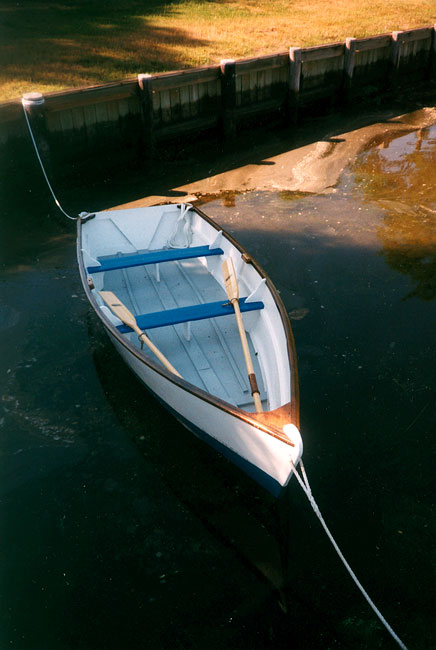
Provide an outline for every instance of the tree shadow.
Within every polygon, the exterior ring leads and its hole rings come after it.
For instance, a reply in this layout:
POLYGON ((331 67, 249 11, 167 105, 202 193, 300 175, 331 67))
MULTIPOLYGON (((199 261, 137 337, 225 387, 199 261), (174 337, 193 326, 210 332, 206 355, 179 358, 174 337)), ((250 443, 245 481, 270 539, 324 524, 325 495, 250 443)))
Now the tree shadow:
POLYGON ((3 46, 0 56, 2 94, 4 98, 14 93, 37 89, 44 92, 65 87, 74 87, 114 81, 141 73, 154 73, 188 67, 187 51, 207 45, 207 41, 192 38, 188 30, 169 28, 153 23, 153 17, 164 14, 164 8, 179 3, 160 0, 151 0, 145 4, 137 0, 122 0, 118 2, 91 3, 79 0, 63 4, 52 2, 35 3, 26 0, 20 4, 7 2, 0 8, 1 31, 3 46))

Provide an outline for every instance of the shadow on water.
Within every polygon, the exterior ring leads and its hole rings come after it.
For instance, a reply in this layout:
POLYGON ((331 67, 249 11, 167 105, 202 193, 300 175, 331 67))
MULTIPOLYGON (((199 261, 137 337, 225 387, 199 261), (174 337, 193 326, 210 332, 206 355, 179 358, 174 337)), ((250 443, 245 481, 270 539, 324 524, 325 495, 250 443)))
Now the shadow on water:
MULTIPOLYGON (((183 430, 138 385, 110 347, 100 328, 89 329, 89 310, 79 285, 71 225, 48 218, 44 203, 18 196, 15 205, 2 206, 2 301, 0 350, 4 371, 1 377, 0 427, 2 432, 1 499, 2 552, 1 591, 7 605, 2 612, 1 645, 23 648, 97 648, 141 647, 146 635, 147 647, 238 648, 286 647, 289 620, 279 608, 280 569, 277 558, 277 544, 263 522, 271 526, 271 499, 183 430)), ((310 622, 311 603, 293 603, 293 617, 300 613, 310 622)), ((307 623, 306 638, 318 638, 307 623)), ((300 624, 298 635, 302 640, 305 627, 300 624)), ((321 627, 329 630, 328 616, 321 627)))
MULTIPOLYGON (((1 645, 25 649, 182 648, 389 648, 390 642, 332 552, 316 520, 295 483, 277 507, 268 495, 182 428, 144 390, 114 352, 83 298, 76 267, 72 225, 54 221, 44 202, 23 194, 2 208, 2 300, 0 349, 5 369, 0 378, 2 450, 1 521, 3 531, 1 592, 7 605, 2 612, 1 645)), ((299 358, 305 462, 316 499, 347 558, 386 617, 411 648, 430 648, 436 634, 433 617, 436 519, 434 508, 434 342, 435 302, 430 291, 435 276, 427 267, 424 281, 419 270, 434 253, 430 222, 435 199, 419 174, 401 190, 391 188, 403 150, 416 145, 414 133, 392 141, 387 148, 363 152, 332 194, 323 196, 283 195, 271 193, 227 194, 205 208, 255 256, 277 284, 293 324, 299 358)), ((430 128, 415 155, 434 150, 430 128)))
MULTIPOLYGON (((274 278, 293 322, 300 362, 302 427, 307 462, 315 493, 339 540, 349 540, 351 548, 344 547, 359 575, 366 577, 367 586, 390 621, 401 625, 401 611, 413 609, 415 615, 408 618, 411 647, 430 647, 434 631, 430 613, 435 588, 431 541, 436 524, 432 494, 435 488, 432 434, 435 418, 434 379, 434 343, 436 260, 436 193, 433 185, 436 131, 434 126, 423 133, 403 134, 381 148, 362 153, 330 196, 246 194, 233 196, 228 211, 229 199, 209 203, 207 210, 243 243, 274 278), (360 531, 361 538, 350 540, 350 531, 360 531), (410 558, 410 544, 418 551, 410 558)), ((341 619, 341 604, 351 585, 341 579, 340 569, 320 540, 310 539, 312 573, 294 561, 305 555, 304 541, 295 530, 290 542, 294 552, 289 558, 293 584, 315 586, 318 611, 327 611, 345 638, 361 647, 385 647, 378 625, 354 599, 349 616, 341 619)))
MULTIPOLYGON (((52 222, 44 222, 42 211, 33 207, 33 222, 8 211, 8 229, 23 231, 8 237, 15 247, 3 258, 2 273, 1 355, 4 369, 1 376, 0 426, 2 433, 1 497, 2 561, 0 588, 6 606, 2 609, 1 645, 22 648, 99 648, 142 647, 146 637, 148 647, 244 647, 248 638, 251 647, 265 647, 263 640, 270 637, 270 620, 278 615, 270 587, 259 580, 217 536, 204 527, 206 512, 199 521, 196 512, 214 507, 219 512, 227 489, 224 481, 211 499, 201 498, 202 483, 197 481, 197 459, 210 462, 207 472, 219 465, 213 454, 179 443, 184 432, 138 386, 111 349, 100 328, 89 331, 89 310, 81 292, 74 256, 74 238, 52 222), (269 620, 258 621, 255 613, 266 606, 269 620), (178 484, 190 486, 189 476, 193 477, 189 499, 178 484), (132 427, 134 446, 124 427, 132 427)), ((209 484, 208 474, 203 474, 204 491, 209 484)))

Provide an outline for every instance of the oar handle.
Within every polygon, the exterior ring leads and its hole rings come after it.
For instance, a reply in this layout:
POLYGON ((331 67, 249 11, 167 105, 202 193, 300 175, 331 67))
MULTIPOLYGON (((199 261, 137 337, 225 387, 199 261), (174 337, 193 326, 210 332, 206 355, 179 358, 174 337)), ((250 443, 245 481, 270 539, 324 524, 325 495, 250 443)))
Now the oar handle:
POLYGON ((260 392, 258 386, 249 348, 246 334, 239 305, 239 302, 236 298, 231 300, 234 309, 242 345, 246 365, 251 392, 257 413, 263 412, 260 396, 260 392))

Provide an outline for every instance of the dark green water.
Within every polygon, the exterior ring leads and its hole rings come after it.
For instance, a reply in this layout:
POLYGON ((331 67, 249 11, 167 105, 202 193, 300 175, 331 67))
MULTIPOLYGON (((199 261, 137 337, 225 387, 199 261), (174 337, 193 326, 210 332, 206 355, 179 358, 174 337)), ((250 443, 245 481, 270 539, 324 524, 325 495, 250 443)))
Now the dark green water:
MULTIPOLYGON (((36 650, 283 648, 379 649, 395 647, 343 569, 297 485, 293 484, 286 499, 278 503, 183 429, 151 399, 118 358, 84 300, 76 268, 74 227, 55 216, 45 193, 35 196, 34 190, 8 197, 1 207, 0 397, 1 473, 1 608, 0 647, 36 650)), ((258 193, 222 197, 203 208, 245 245, 274 279, 292 319, 300 365, 302 433, 305 443, 305 463, 316 499, 340 546, 377 605, 410 649, 435 649, 435 432, 436 215, 436 129, 407 134, 362 153, 332 193, 324 196, 258 193)), ((92 207, 107 205, 110 196, 96 196, 92 207)))

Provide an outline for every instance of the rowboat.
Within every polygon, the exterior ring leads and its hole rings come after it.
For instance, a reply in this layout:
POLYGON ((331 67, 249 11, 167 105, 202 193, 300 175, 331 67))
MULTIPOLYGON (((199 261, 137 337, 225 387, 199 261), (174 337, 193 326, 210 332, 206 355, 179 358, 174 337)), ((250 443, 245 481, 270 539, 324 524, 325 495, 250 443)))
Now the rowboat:
POLYGON ((301 456, 303 447, 299 429, 298 381, 294 340, 285 308, 270 279, 256 261, 226 232, 196 206, 182 204, 142 208, 102 211, 78 219, 77 255, 84 291, 115 347, 127 364, 159 401, 187 428, 237 465, 274 495, 278 497, 288 483, 301 456))

